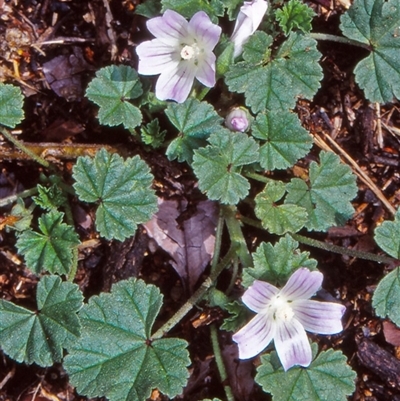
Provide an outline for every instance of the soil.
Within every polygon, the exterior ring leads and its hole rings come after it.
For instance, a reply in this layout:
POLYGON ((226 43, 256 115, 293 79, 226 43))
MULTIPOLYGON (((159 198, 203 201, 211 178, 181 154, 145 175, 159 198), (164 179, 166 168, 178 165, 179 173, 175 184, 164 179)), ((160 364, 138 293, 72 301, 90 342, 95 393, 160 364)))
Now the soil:
MULTIPOLYGON (((149 37, 145 28, 145 19, 134 13, 138 0, 111 0, 107 12, 104 0, 70 1, 46 0, 0 1, 0 80, 19 85, 25 94, 25 118, 18 136, 23 141, 40 145, 44 150, 59 149, 55 156, 49 156, 69 182, 73 163, 62 150, 66 144, 83 144, 94 150, 99 144, 118 148, 123 155, 140 154, 150 166, 155 178, 155 188, 160 197, 177 199, 174 182, 179 181, 189 202, 198 202, 202 196, 187 165, 169 161, 161 151, 145 150, 135 138, 122 129, 100 126, 96 117, 97 107, 84 98, 84 90, 99 68, 115 63, 138 67, 134 46, 149 37)), ((310 155, 296 166, 305 170, 321 148, 331 147, 347 164, 351 162, 331 143, 330 138, 345 151, 382 192, 389 204, 396 209, 400 202, 399 137, 385 127, 398 127, 400 122, 398 103, 378 107, 368 103, 354 81, 353 68, 366 54, 362 51, 350 51, 347 45, 320 42, 319 49, 323 55, 321 63, 324 70, 324 79, 314 101, 299 101, 296 110, 303 124, 315 136, 316 144, 310 155)), ((302 246, 318 261, 320 270, 324 273, 324 287, 328 294, 338 295, 347 308, 343 333, 333 336, 311 336, 323 349, 332 348, 342 351, 357 374, 356 391, 348 400, 357 401, 400 400, 400 330, 387 321, 375 316, 370 301, 377 284, 395 265, 385 265, 302 246)), ((93 210, 73 199, 75 216, 81 218, 77 228, 82 241, 94 240, 93 245, 81 250, 78 274, 75 280, 87 298, 102 291, 108 291, 114 282, 132 276, 138 276, 160 288, 165 300, 158 324, 168 319, 186 300, 179 277, 169 262, 169 257, 160 247, 149 252, 149 239, 142 227, 134 237, 122 243, 97 238, 92 223, 93 210)), ((210 341, 210 322, 220 324, 224 315, 220 310, 194 309, 172 333, 188 341, 192 362, 188 386, 178 400, 198 400, 217 397, 224 399, 223 387, 219 379, 210 341)), ((86 400, 76 393, 61 365, 45 368, 15 363, 0 351, 0 401, 86 400)), ((330 230, 328 234, 313 234, 314 238, 347 248, 376 253, 380 252, 373 240, 374 227, 393 215, 366 183, 360 179, 358 196, 353 203, 357 213, 345 227, 330 230)), ((14 235, 3 230, 0 235, 0 297, 34 309, 37 277, 25 268, 23 259, 16 254, 14 235)), ((0 146, 0 198, 34 187, 38 183, 43 169, 17 152, 12 152, 5 140, 0 146)), ((271 399, 252 380, 258 359, 230 372, 231 385, 238 400, 264 401, 271 399)), ((345 1, 316 0, 310 4, 318 16, 314 23, 314 31, 338 34, 339 17, 344 11, 345 1)), ((245 233, 250 249, 254 250, 261 241, 276 241, 275 237, 263 231, 246 227, 245 233)), ((220 343, 226 359, 237 365, 230 333, 220 332, 220 343)), ((155 390, 151 400, 168 400, 155 390)), ((227 273, 219 282, 222 286, 231 279, 227 273)), ((4 219, 9 209, 3 207, 4 219)))

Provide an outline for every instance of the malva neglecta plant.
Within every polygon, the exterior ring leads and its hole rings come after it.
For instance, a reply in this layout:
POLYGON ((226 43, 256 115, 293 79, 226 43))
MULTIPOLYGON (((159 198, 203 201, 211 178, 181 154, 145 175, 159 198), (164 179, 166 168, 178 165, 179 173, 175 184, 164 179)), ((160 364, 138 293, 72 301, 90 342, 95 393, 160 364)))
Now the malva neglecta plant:
MULTIPOLYGON (((141 156, 125 157, 104 148, 92 156, 79 156, 72 170, 72 186, 50 162, 31 151, 9 131, 23 120, 23 96, 17 86, 0 83, 0 120, 2 135, 44 167, 46 175, 38 186, 21 194, 10 213, 19 222, 8 227, 15 230, 17 251, 23 256, 27 267, 40 278, 36 292, 36 311, 5 300, 0 300, 0 348, 18 362, 47 367, 61 362, 78 394, 90 397, 105 397, 111 401, 145 401, 155 388, 170 399, 181 394, 188 381, 191 360, 187 340, 168 334, 200 302, 223 309, 226 317, 221 326, 237 346, 239 360, 258 358, 255 382, 275 400, 344 401, 355 389, 355 373, 340 350, 318 348, 318 337, 341 333, 346 309, 339 298, 319 299, 324 277, 309 252, 301 251, 301 243, 358 257, 391 263, 400 258, 400 212, 375 230, 375 241, 389 257, 336 248, 296 233, 326 232, 332 227, 344 225, 355 213, 351 202, 357 194, 356 175, 334 152, 322 151, 309 163, 307 176, 293 175, 292 168, 312 151, 313 138, 293 111, 299 98, 313 100, 323 78, 317 41, 330 40, 365 49, 370 53, 354 67, 355 80, 369 102, 387 103, 400 98, 400 35, 394 33, 400 25, 400 0, 356 0, 341 18, 342 37, 311 32, 314 12, 300 0, 284 2, 257 0, 242 2, 232 0, 198 1, 163 0, 143 2, 135 12, 147 18, 148 39, 137 45, 138 70, 126 65, 113 65, 100 69, 87 87, 86 97, 98 106, 99 123, 112 127, 121 125, 148 148, 154 148, 191 169, 203 196, 217 205, 218 215, 209 274, 167 322, 157 321, 164 298, 157 286, 135 277, 115 283, 109 293, 101 293, 85 300, 74 280, 78 264, 78 248, 81 242, 72 217, 70 201, 72 195, 95 208, 95 225, 100 237, 121 241, 134 235, 139 225, 147 223, 159 208, 151 170, 141 156), (242 232, 245 224, 279 237, 271 242, 261 241, 251 253, 242 232), (231 284, 222 291, 218 289, 218 276, 228 268, 231 272, 231 284), (244 216, 237 207, 244 203, 255 212, 244 216), (29 207, 20 199, 32 197, 34 203, 29 207), (223 19, 233 21, 228 31, 223 19)), ((376 314, 400 325, 400 267, 396 267, 378 283, 371 302, 376 314)), ((234 401, 218 341, 216 324, 211 325, 211 341, 226 399, 234 401)))

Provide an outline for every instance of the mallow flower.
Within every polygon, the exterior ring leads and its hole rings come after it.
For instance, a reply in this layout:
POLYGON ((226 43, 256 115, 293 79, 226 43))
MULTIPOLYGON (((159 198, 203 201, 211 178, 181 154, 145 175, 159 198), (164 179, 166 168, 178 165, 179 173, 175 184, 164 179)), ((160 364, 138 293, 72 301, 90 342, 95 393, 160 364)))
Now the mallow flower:
POLYGON ((195 78, 207 87, 212 87, 216 84, 215 67, 216 57, 212 51, 220 39, 221 28, 213 23, 204 11, 200 11, 193 15, 189 23, 184 17, 172 10, 166 10, 162 16, 147 20, 147 29, 157 38, 139 44, 136 49, 139 58, 138 73, 145 75, 156 75, 161 74, 157 81, 155 91, 156 97, 161 100, 171 99, 181 103, 187 99, 195 78))
POLYGON ((249 114, 246 109, 245 109, 241 107, 236 107, 231 110, 227 115, 225 119, 225 124, 231 131, 245 132, 249 126, 249 118, 250 118, 249 114))
POLYGON ((268 6, 267 1, 263 0, 254 0, 252 1, 245 1, 244 4, 240 9, 235 25, 234 30, 232 34, 230 39, 234 44, 234 57, 239 56, 243 50, 243 46, 247 41, 252 34, 256 31, 262 20, 267 10, 268 6))
POLYGON ((343 330, 341 320, 346 308, 341 304, 329 302, 321 302, 309 299, 320 287, 324 276, 318 271, 311 271, 306 268, 301 268, 295 271, 281 290, 266 282, 257 280, 246 290, 242 298, 245 305, 258 314, 249 323, 233 335, 233 340, 239 345, 239 359, 245 359, 253 357, 260 353, 273 340, 279 358, 285 371, 295 365, 306 367, 311 363, 312 357, 311 348, 305 330, 320 334, 335 334, 343 330))

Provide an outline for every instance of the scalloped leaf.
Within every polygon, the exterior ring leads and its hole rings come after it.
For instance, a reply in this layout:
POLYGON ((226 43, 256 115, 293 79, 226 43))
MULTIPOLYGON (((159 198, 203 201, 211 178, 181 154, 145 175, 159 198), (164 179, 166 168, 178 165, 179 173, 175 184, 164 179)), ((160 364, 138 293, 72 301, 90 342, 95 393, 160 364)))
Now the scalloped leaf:
POLYGON ((63 350, 79 339, 80 333, 80 324, 77 314, 82 305, 83 297, 77 285, 69 282, 62 282, 58 276, 43 276, 38 284, 36 297, 37 301, 38 311, 32 311, 4 300, 0 300, 0 346, 9 356, 17 361, 30 364, 35 363, 41 366, 51 366, 56 362, 60 362, 63 356, 63 350))
POLYGON ((245 51, 243 55, 244 61, 232 65, 226 75, 226 82, 231 92, 245 93, 246 103, 254 113, 266 110, 273 111, 293 109, 298 98, 312 99, 320 86, 320 81, 323 76, 319 61, 321 55, 317 49, 317 42, 312 38, 292 32, 287 39, 280 47, 273 60, 267 60, 254 66, 254 53, 256 49, 265 54, 265 43, 272 43, 271 38, 263 32, 256 32, 249 40, 247 47, 253 49, 251 58, 245 51))
POLYGON ((254 267, 246 268, 243 269, 242 285, 247 288, 252 284, 255 279, 266 281, 279 287, 284 285, 293 271, 301 267, 306 267, 311 270, 315 270, 317 265, 317 261, 309 258, 309 252, 301 252, 298 248, 298 242, 293 239, 290 235, 287 234, 274 245, 263 242, 259 245, 255 253, 252 254, 254 263, 254 267))
POLYGON ((306 210, 302 207, 292 204, 276 205, 277 201, 281 200, 285 193, 286 184, 279 181, 270 181, 265 187, 263 191, 256 196, 255 201, 255 214, 260 219, 263 226, 265 228, 271 233, 281 235, 290 232, 294 233, 300 230, 308 220, 308 215, 306 210))
POLYGON ((84 306, 79 314, 82 325, 82 334, 80 340, 69 350, 69 354, 65 359, 64 366, 73 385, 77 387, 78 392, 91 398, 105 396, 111 401, 145 401, 151 394, 152 389, 156 388, 161 392, 171 398, 180 393, 189 375, 187 368, 190 362, 186 341, 175 338, 166 338, 151 340, 150 335, 154 322, 162 304, 162 296, 158 288, 153 285, 146 285, 143 281, 132 278, 113 285, 110 293, 103 293, 90 299, 88 304, 84 306))
POLYGON ((395 97, 400 100, 400 65, 399 61, 400 43, 400 0, 355 0, 347 12, 342 15, 340 27, 344 35, 367 45, 371 47, 371 54, 359 62, 354 71, 356 80, 360 88, 364 90, 366 98, 372 102, 384 103, 391 102, 395 97))
POLYGON ((308 131, 302 127, 299 120, 295 114, 288 112, 273 112, 266 114, 260 113, 252 125, 252 135, 256 138, 264 142, 260 148, 260 163, 263 168, 267 170, 284 169, 291 167, 301 158, 307 155, 312 146, 313 142, 312 138, 308 131))
POLYGON ((247 195, 250 187, 248 180, 240 174, 241 167, 258 161, 258 145, 253 139, 242 133, 233 133, 226 129, 220 127, 220 130, 211 135, 209 139, 210 144, 206 147, 195 150, 192 167, 199 180, 199 186, 200 190, 206 193, 208 198, 212 200, 218 200, 222 203, 232 205, 236 204, 247 195))
POLYGON ((206 140, 212 132, 221 128, 222 119, 215 111, 212 105, 205 102, 201 102, 195 99, 187 99, 183 104, 170 103, 165 111, 165 113, 173 125, 178 129, 179 133, 178 137, 171 142, 167 149, 166 154, 170 160, 178 159, 179 162, 192 162, 193 151, 198 148, 206 145, 206 140))
POLYGON ((137 156, 125 160, 117 154, 112 154, 102 148, 94 157, 79 157, 73 169, 73 176, 76 181, 74 187, 80 200, 88 202, 99 202, 99 206, 96 212, 96 227, 102 236, 108 239, 114 238, 121 241, 135 233, 138 224, 148 221, 157 210, 157 199, 154 192, 150 187, 153 177, 147 164, 137 156))
POLYGON ((196 12, 200 11, 204 11, 211 19, 215 23, 219 22, 217 17, 222 17, 224 14, 224 10, 223 3, 219 0, 161 0, 163 14, 167 9, 173 10, 184 16, 186 18, 191 18, 196 12))
POLYGON ((52 211, 39 218, 39 226, 41 233, 35 232, 31 230, 24 231, 17 240, 16 246, 20 254, 24 255, 27 267, 36 274, 46 271, 59 274, 68 274, 72 265, 74 249, 80 244, 79 238, 73 227, 62 222, 64 215, 63 213, 52 211))
POLYGON ((128 101, 137 98, 142 94, 142 86, 139 80, 137 72, 131 67, 122 65, 118 66, 112 65, 103 68, 97 71, 96 76, 89 84, 86 91, 86 96, 100 107, 98 115, 100 123, 104 125, 115 126, 123 124, 126 129, 133 128, 141 124, 142 119, 142 115, 139 109, 128 101))
POLYGON ((377 315, 383 318, 389 317, 396 325, 400 327, 400 267, 398 267, 383 278, 379 283, 373 295, 372 304, 375 309, 377 315))
POLYGON ((286 36, 293 30, 297 29, 305 33, 309 33, 312 27, 311 22, 313 18, 316 14, 312 9, 305 4, 297 0, 289 0, 289 3, 284 4, 283 8, 276 11, 276 18, 279 24, 286 36))
POLYGON ((352 172, 350 167, 341 163, 340 158, 335 154, 331 152, 320 152, 320 165, 313 161, 310 165, 309 174, 309 184, 300 178, 294 178, 288 183, 286 188, 288 193, 285 200, 285 204, 295 204, 306 209, 309 217, 306 227, 311 230, 321 231, 325 231, 331 227, 344 225, 347 220, 354 214, 354 209, 350 202, 356 195, 358 190, 356 183, 356 177, 352 172))
POLYGON ((397 210, 394 221, 384 221, 380 226, 376 227, 374 234, 374 238, 379 247, 391 256, 397 259, 400 259, 400 210, 397 210))
MULTIPOLYGON (((261 356, 261 364, 257 369, 256 382, 261 385, 264 391, 272 394, 274 401, 346 401, 348 395, 351 395, 355 390, 355 384, 356 374, 347 363, 346 358, 341 351, 336 351, 330 349, 320 353, 312 362, 308 368, 294 367, 285 372, 281 366, 277 355, 275 351, 268 355, 261 356)), ((312 344, 313 355, 315 355, 317 348, 317 344, 312 344)))
POLYGON ((9 84, 5 84, 0 82, 0 124, 8 127, 13 128, 22 121, 24 117, 23 104, 24 99, 20 88, 9 84))

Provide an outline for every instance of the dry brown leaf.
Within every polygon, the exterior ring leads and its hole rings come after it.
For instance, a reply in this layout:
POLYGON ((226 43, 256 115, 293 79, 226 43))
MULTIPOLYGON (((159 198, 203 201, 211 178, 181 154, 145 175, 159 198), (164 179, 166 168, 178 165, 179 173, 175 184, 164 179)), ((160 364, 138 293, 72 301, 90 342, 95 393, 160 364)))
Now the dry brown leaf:
POLYGON ((147 231, 149 236, 153 238, 161 248, 165 250, 172 258, 171 264, 182 279, 185 288, 191 292, 210 261, 214 252, 215 240, 215 231, 217 219, 217 206, 215 202, 209 201, 204 201, 197 203, 197 211, 179 225, 177 219, 186 211, 187 205, 187 200, 180 201, 159 199, 158 203, 159 207, 158 211, 149 222, 144 225, 147 231))

